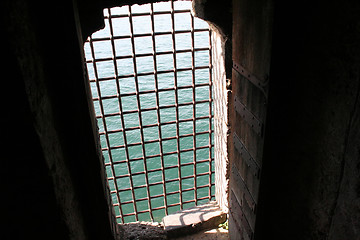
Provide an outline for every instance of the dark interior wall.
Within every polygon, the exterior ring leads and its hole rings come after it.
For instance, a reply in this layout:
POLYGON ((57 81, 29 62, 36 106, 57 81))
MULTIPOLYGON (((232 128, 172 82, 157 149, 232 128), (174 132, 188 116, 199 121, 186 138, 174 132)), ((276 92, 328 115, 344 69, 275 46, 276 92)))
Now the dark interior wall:
POLYGON ((6 61, 6 67, 2 73, 2 92, 1 96, 2 108, 2 149, 3 151, 1 171, 2 193, 2 217, 3 227, 2 238, 7 236, 10 239, 26 239, 30 236, 40 239, 47 239, 51 236, 52 239, 67 239, 67 230, 57 205, 52 182, 51 177, 48 173, 48 169, 46 165, 40 142, 33 124, 33 119, 24 86, 19 65, 11 50, 9 42, 3 41, 2 55, 6 61))
POLYGON ((359 91, 360 87, 360 1, 275 1, 275 10, 269 102, 265 143, 263 173, 260 197, 262 204, 258 208, 257 239, 360 239, 360 137, 359 133, 360 115, 359 91))
POLYGON ((104 187, 101 177, 100 159, 98 154, 85 92, 86 87, 83 75, 81 48, 77 34, 72 1, 64 1, 53 4, 46 4, 24 0, 1 1, 2 34, 5 39, 3 55, 6 62, 2 90, 3 103, 5 107, 4 116, 5 147, 6 157, 2 159, 5 165, 2 177, 7 186, 2 194, 7 200, 6 208, 5 233, 13 239, 112 239, 106 199, 104 195, 104 187))

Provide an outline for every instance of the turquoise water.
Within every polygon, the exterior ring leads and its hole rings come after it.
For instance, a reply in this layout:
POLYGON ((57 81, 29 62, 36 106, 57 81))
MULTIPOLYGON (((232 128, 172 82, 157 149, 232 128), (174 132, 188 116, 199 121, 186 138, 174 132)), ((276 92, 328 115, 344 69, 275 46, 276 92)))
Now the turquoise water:
MULTIPOLYGON (((214 182, 214 176, 208 173, 215 169, 209 162, 213 158, 211 134, 208 130, 212 128, 211 110, 211 95, 209 83, 209 50, 194 51, 194 67, 205 67, 201 69, 162 73, 154 75, 154 56, 136 56, 135 65, 132 58, 118 59, 114 68, 113 51, 110 39, 102 41, 95 41, 100 38, 109 38, 111 34, 109 21, 105 18, 105 28, 93 34, 93 53, 96 59, 107 59, 94 63, 90 62, 92 54, 89 42, 84 45, 92 94, 95 100, 101 95, 102 101, 94 100, 94 106, 98 121, 100 136, 112 198, 117 216, 121 215, 119 204, 120 199, 122 214, 130 214, 141 211, 165 206, 165 199, 168 205, 176 205, 168 208, 169 213, 179 210, 179 203, 182 197, 182 202, 191 201, 182 208, 194 206, 194 198, 206 198, 197 203, 207 202, 209 196, 214 194, 214 187, 200 187, 214 182), (133 74, 136 66, 137 73, 153 73, 149 75, 137 77, 138 85, 133 74), (161 154, 163 158, 164 175, 161 171, 162 163, 161 154), (114 77, 117 73, 120 77, 117 83, 114 77), (118 86, 121 94, 121 104, 119 101, 118 86), (144 200, 133 203, 134 198, 144 200), (130 189, 132 185, 135 189, 133 195, 130 189), (159 196, 148 201, 149 196, 159 196), (191 177, 195 173, 202 176, 191 177), (102 79, 97 85, 96 79, 102 79), (116 185, 120 192, 116 194, 116 185), (193 84, 193 73, 196 80, 193 84), (159 90, 156 94, 156 83, 159 90), (163 181, 171 180, 164 185, 163 181), (175 87, 178 95, 176 100, 175 87), (119 113, 122 112, 123 122, 119 113), (160 114, 158 120, 157 108, 160 114), (176 138, 177 132, 181 138, 176 138), (166 198, 160 195, 166 193, 166 198), (140 107, 142 112, 136 111, 140 107), (199 133, 193 136, 193 132, 199 133), (176 153, 179 147, 180 153, 176 153), (181 106, 175 107, 176 103, 181 106), (178 167, 179 161, 182 166, 178 167), (146 185, 150 185, 147 190, 146 185), (131 172, 132 176, 127 175, 131 172)), ((152 36, 135 37, 133 46, 130 38, 114 39, 115 56, 127 56, 137 54, 172 51, 172 34, 155 35, 155 49, 153 49, 152 36)), ((129 17, 116 18, 116 15, 128 14, 128 6, 111 9, 113 32, 115 37, 131 35, 129 17)), ((133 26, 134 34, 145 34, 151 32, 151 16, 133 16, 133 26)), ((172 30, 171 14, 154 15, 155 32, 168 32, 172 30)), ((173 53, 156 56, 156 71, 166 71, 174 69, 173 53)), ((175 31, 191 29, 191 21, 190 12, 174 14, 175 31)), ((192 49, 191 33, 175 33, 176 50, 192 49)), ((176 53, 176 69, 192 68, 192 52, 176 53)), ((194 48, 209 48, 209 32, 194 32, 194 48)), ((137 215, 138 219, 133 215, 118 219, 118 222, 151 221, 148 211, 137 215)), ((150 12, 150 5, 132 6, 132 13, 150 12)), ((154 3, 154 11, 169 11, 170 3, 154 3)), ((192 2, 174 2, 175 10, 190 9, 192 2)), ((165 214, 165 209, 153 210, 153 221, 160 221, 165 214)), ((208 28, 207 22, 194 18, 194 28, 208 28)), ((109 12, 105 8, 103 16, 109 16, 109 12)))

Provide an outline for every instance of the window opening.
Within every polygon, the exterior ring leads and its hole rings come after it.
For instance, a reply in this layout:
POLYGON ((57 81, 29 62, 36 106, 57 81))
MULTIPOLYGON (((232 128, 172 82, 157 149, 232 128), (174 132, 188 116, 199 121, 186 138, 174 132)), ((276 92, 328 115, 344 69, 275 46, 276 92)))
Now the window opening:
POLYGON ((191 12, 191 1, 173 2, 173 1, 104 9, 105 28, 93 34, 87 40, 84 46, 86 61, 94 106, 99 129, 100 141, 113 204, 118 224, 136 221, 161 221, 162 217, 173 212, 213 200, 215 196, 213 145, 213 123, 211 31, 205 21, 195 18, 191 12))

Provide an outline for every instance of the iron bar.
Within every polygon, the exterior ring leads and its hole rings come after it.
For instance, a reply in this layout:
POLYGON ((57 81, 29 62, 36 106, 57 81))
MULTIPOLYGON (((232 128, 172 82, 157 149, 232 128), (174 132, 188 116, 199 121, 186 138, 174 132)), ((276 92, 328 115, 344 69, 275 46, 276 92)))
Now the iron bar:
MULTIPOLYGON (((192 71, 192 67, 188 68, 182 68, 167 70, 158 71, 157 74, 161 74, 172 73, 188 71, 192 71)), ((126 75, 118 76, 117 79, 126 78, 135 77, 135 74, 130 74, 126 75)), ((155 73, 153 72, 146 72, 144 73, 138 73, 137 76, 147 76, 152 75, 155 73)), ((102 81, 113 80, 115 79, 112 77, 102 77, 104 78, 99 78, 98 81, 102 81)), ((209 66, 198 66, 193 68, 195 69, 195 70, 206 69, 208 69, 209 66)), ((90 82, 94 82, 92 78, 90 81, 90 82)))
MULTIPOLYGON (((211 162, 212 156, 212 133, 213 131, 212 126, 213 126, 212 122, 213 118, 211 117, 212 115, 212 98, 213 100, 212 93, 212 88, 213 84, 212 77, 212 45, 210 44, 209 50, 209 115, 210 113, 209 122, 209 160, 210 158, 209 165, 209 183, 213 182, 212 181, 212 160, 211 162)), ((208 194, 209 198, 209 202, 211 200, 212 196, 213 195, 211 190, 212 190, 211 186, 210 185, 208 194)), ((211 30, 209 30, 209 44, 210 42, 211 44, 211 30)))
MULTIPOLYGON (((119 76, 118 75, 118 70, 117 63, 114 57, 116 56, 116 52, 115 47, 113 36, 113 28, 111 18, 111 14, 110 9, 107 9, 109 14, 109 20, 111 39, 112 53, 114 60, 113 59, 115 77, 119 76)), ((122 103, 120 95, 120 85, 117 79, 116 80, 116 87, 118 99, 119 111, 120 111, 121 125, 123 128, 125 125, 125 121, 122 114, 122 103)), ((128 148, 126 145, 127 140, 126 135, 123 131, 123 137, 125 145, 126 158, 129 159, 129 155, 128 148)), ((121 201, 120 196, 118 193, 120 207, 119 207, 121 215, 122 217, 123 215, 121 205, 121 201)), ((127 164, 128 164, 129 173, 131 176, 131 169, 129 161, 127 164)), ((117 188, 117 192, 119 190, 118 186, 117 181, 114 181, 115 187, 117 188)), ((133 182, 130 176, 130 185, 133 189, 133 182)), ((132 198, 135 199, 135 195, 133 191, 132 192, 132 198)), ((112 167, 114 175, 115 177, 115 170, 113 167, 113 163, 112 167)), ((134 206, 135 212, 137 212, 137 210, 136 205, 134 206)), ((106 134, 107 140, 108 142, 108 134, 106 134)), ((110 155, 111 151, 109 148, 109 153, 110 155)), ((110 160, 111 163, 113 162, 111 158, 110 160)), ((103 118, 104 123, 105 122, 105 118, 103 118)), ((138 220, 137 215, 136 216, 136 220, 138 220)), ((105 132, 107 132, 105 129, 104 127, 105 132)), ((122 220, 123 222, 123 217, 122 220)))
MULTIPOLYGON (((139 86, 137 72, 136 52, 135 47, 135 42, 133 34, 134 33, 133 20, 131 6, 128 6, 129 15, 130 31, 132 37, 131 38, 132 48, 133 62, 135 77, 135 86, 137 101, 138 116, 139 120, 140 128, 140 135, 141 141, 142 153, 145 160, 146 158, 146 154, 144 140, 144 135, 142 125, 142 115, 140 110, 141 108, 140 103, 139 86)), ((145 171, 145 175, 146 189, 148 197, 150 197, 149 181, 148 179, 147 166, 144 160, 143 164, 145 171)), ((153 215, 151 211, 150 212, 150 217, 153 222, 153 215)), ((148 205, 151 210, 151 201, 148 201, 148 205)))
MULTIPOLYGON (((175 2, 171 1, 171 8, 170 12, 172 28, 172 32, 171 36, 172 38, 173 56, 174 76, 175 97, 175 101, 176 111, 175 116, 176 114, 176 137, 177 151, 178 171, 178 175, 180 179, 181 179, 182 173, 181 175, 181 170, 180 163, 181 165, 180 147, 179 130, 179 113, 178 108, 177 106, 179 102, 178 91, 178 81, 176 72, 177 70, 176 50, 175 31, 175 24, 174 7, 174 3, 175 2)), ((183 206, 182 194, 179 194, 180 207, 182 210, 183 206)), ((181 181, 179 181, 179 188, 181 192, 182 188, 181 181)))
MULTIPOLYGON (((116 192, 115 191, 117 201, 120 205, 121 201, 120 196, 118 190, 119 189, 117 185, 116 181, 114 181, 116 192)), ((95 58, 95 53, 93 44, 90 37, 90 44, 91 54, 92 58, 95 58)), ((95 78, 96 80, 98 76, 97 67, 95 63, 94 62, 93 66, 95 78)), ((101 93, 99 83, 100 82, 96 81, 97 87, 97 93, 100 98, 101 99, 101 93)), ((104 108, 101 100, 99 102, 100 104, 100 112, 102 116, 104 112, 104 108)), ((107 125, 105 119, 103 118, 102 120, 105 133, 107 130, 107 125)), ((105 135, 106 143, 106 144, 109 148, 110 145, 108 135, 105 135)), ((112 176, 115 176, 115 170, 112 164, 111 165, 111 172, 112 176)), ((112 162, 112 155, 110 150, 108 150, 109 158, 111 164, 112 162)), ((121 206, 119 209, 121 216, 122 214, 123 216, 121 206)))
POLYGON ((213 147, 212 136, 214 132, 212 124, 212 68, 211 43, 207 46, 202 43, 198 46, 195 39, 197 34, 212 36, 209 28, 197 27, 194 17, 189 9, 175 9, 175 2, 170 0, 170 10, 155 11, 155 3, 149 4, 146 12, 133 12, 133 7, 125 6, 126 14, 114 14, 111 9, 106 9, 105 15, 109 34, 89 37, 86 43, 90 45, 91 56, 86 58, 86 63, 94 73, 89 75, 93 90, 93 100, 97 112, 95 117, 100 125, 99 134, 101 138, 102 151, 106 159, 104 164, 108 171, 108 180, 111 185, 110 193, 114 201, 113 205, 118 211, 116 218, 123 223, 129 219, 142 220, 141 214, 144 214, 154 220, 154 211, 163 211, 166 215, 177 209, 202 203, 213 198, 212 189, 215 184, 212 180, 212 151, 213 147), (156 31, 155 17, 161 15, 170 17, 171 30, 156 31), (135 17, 149 17, 150 29, 143 32, 135 32, 135 17), (130 31, 123 35, 116 33, 117 27, 112 20, 121 18, 126 20, 130 31), (137 52, 137 40, 141 38, 151 40, 151 47, 145 51, 137 52), (171 50, 158 48, 159 40, 155 37, 167 35, 171 43, 171 50), (127 38, 132 49, 122 52, 114 42, 127 38), (189 27, 177 29, 179 15, 184 13, 190 22, 189 27), (95 48, 103 43, 111 45, 111 53, 98 55, 95 48), (99 74, 100 65, 114 65, 112 74, 99 74), (161 56, 169 56, 169 68, 161 69, 159 65, 161 56), (137 60, 146 58, 152 59, 151 68, 141 69, 142 65, 137 60), (182 39, 180 33, 190 37, 188 45, 183 48, 176 45, 182 39), (131 69, 122 72, 119 60, 132 62, 131 69), (153 82, 153 88, 142 88, 142 79, 147 77, 153 82), (111 83, 116 82, 114 90, 106 92, 101 87, 111 83), (155 104, 146 106, 141 102, 150 95, 155 104), (121 84, 132 81, 133 87, 125 92, 121 84), (173 118, 163 119, 162 112, 171 111, 173 118), (197 54, 207 59, 208 63, 198 63, 197 54), (183 65, 180 56, 188 55, 188 62, 183 65), (168 81, 173 81, 172 85, 161 85, 164 78, 168 81), (109 104, 116 104, 116 110, 107 109, 109 104), (151 145, 157 148, 153 151, 146 152, 151 145), (131 97, 133 106, 129 107, 127 101, 131 97), (131 139, 130 134, 137 133, 136 139, 131 139), (190 96, 185 100, 182 91, 190 96), (121 158, 116 157, 119 151, 123 154, 121 158), (163 102, 163 96, 172 96, 163 102), (150 120, 144 116, 151 116, 155 119, 150 120), (119 121, 118 125, 111 125, 115 121, 119 121), (182 83, 183 78, 189 82, 182 83), (198 81, 202 74, 203 80, 198 81), (167 172, 175 173, 168 176, 167 172), (166 129, 173 129, 169 133, 166 129), (151 137, 146 135, 151 132, 151 137), (157 164, 152 166, 153 161, 157 164), (141 195, 137 195, 141 191, 141 195))
MULTIPOLYGON (((192 51, 191 52, 192 72, 192 91, 193 119, 193 132, 196 133, 196 122, 195 117, 196 119, 196 107, 195 105, 196 97, 195 90, 196 92, 195 84, 196 80, 195 71, 194 66, 195 68, 195 55, 194 48, 195 50, 194 33, 194 18, 191 14, 191 25, 190 29, 191 33, 191 47, 192 51)), ((197 155, 196 154, 196 136, 197 135, 193 134, 193 149, 194 147, 193 156, 193 162, 194 168, 193 166, 195 176, 194 179, 194 183, 195 191, 194 189, 195 201, 196 206, 198 201, 197 191, 197 187, 196 189, 197 184, 196 173, 197 173, 196 162, 197 155)))
MULTIPOLYGON (((113 18, 123 18, 133 16, 147 16, 151 14, 158 15, 166 14, 165 15, 171 14, 171 11, 151 11, 149 12, 136 13, 128 14, 121 14, 115 15, 117 14, 112 15, 113 18)), ((174 10, 174 13, 189 13, 192 11, 185 9, 181 9, 183 10, 174 10)), ((109 16, 105 16, 104 19, 107 19, 108 17, 109 16)))
MULTIPOLYGON (((154 69, 155 90, 156 96, 156 106, 161 106, 160 105, 159 97, 158 76, 157 72, 156 41, 155 34, 152 34, 152 41, 154 69)), ((159 139, 160 155, 161 165, 162 181, 165 182, 165 169, 164 167, 165 165, 164 161, 163 148, 162 137, 161 139, 162 133, 160 121, 160 108, 156 107, 157 119, 158 131, 159 139)), ((151 19, 151 33, 155 32, 154 8, 154 5, 155 4, 151 3, 151 15, 150 13, 151 19)), ((166 197, 165 197, 167 192, 166 190, 165 183, 162 183, 162 187, 164 195, 165 214, 167 215, 168 213, 168 209, 167 205, 168 205, 166 197)))
MULTIPOLYGON (((157 55, 167 55, 175 53, 173 52, 175 51, 171 51, 155 52, 155 51, 151 53, 145 53, 130 55, 117 56, 105 58, 97 58, 96 61, 97 62, 111 61, 115 59, 116 60, 127 59, 131 59, 134 57, 151 57, 157 55)), ((191 49, 185 49, 177 50, 176 49, 175 54, 193 52, 203 51, 207 51, 211 48, 193 48, 191 49)), ((85 62, 88 63, 94 62, 92 61, 94 60, 89 60, 85 62)), ((153 38, 156 36, 152 35, 153 38)), ((108 39, 111 40, 115 40, 113 39, 108 39)))

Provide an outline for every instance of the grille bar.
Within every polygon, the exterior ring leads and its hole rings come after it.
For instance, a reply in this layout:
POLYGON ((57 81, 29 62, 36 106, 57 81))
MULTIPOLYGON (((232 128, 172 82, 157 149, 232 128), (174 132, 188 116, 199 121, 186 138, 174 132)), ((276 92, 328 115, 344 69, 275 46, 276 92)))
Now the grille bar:
MULTIPOLYGON (((94 58, 95 58, 94 52, 95 53, 94 47, 90 36, 90 41, 91 57, 94 58)), ((97 93, 99 97, 100 100, 101 98, 101 93, 99 83, 100 82, 96 81, 95 80, 97 88, 97 93)), ((94 61, 93 67, 94 71, 95 79, 98 79, 98 76, 97 67, 94 61)), ((100 114, 103 115, 104 111, 104 107, 101 100, 99 101, 100 107, 100 114)), ((119 204, 120 202, 120 197, 118 192, 116 191, 115 190, 116 199, 119 204)), ((104 118, 102 121, 104 127, 104 131, 107 132, 107 125, 104 118)), ((115 176, 115 170, 112 164, 111 167, 111 172, 112 176, 115 176)), ((109 145, 109 140, 107 136, 106 137, 106 143, 108 147, 109 145)), ((109 157, 111 164, 112 162, 112 156, 110 152, 109 157)), ((123 214, 121 207, 119 207, 120 215, 124 215, 123 214)), ((116 183, 115 184, 115 189, 119 189, 116 183)))
MULTIPOLYGON (((190 52, 192 53, 198 51, 207 51, 211 49, 209 48, 193 48, 191 49, 184 49, 180 50, 156 52, 139 54, 130 55, 120 56, 113 57, 103 58, 96 59, 96 62, 109 61, 115 60, 113 59, 114 57, 116 61, 117 60, 124 59, 130 59, 138 57, 148 57, 158 55, 163 55, 185 53, 190 52)), ((86 63, 90 63, 94 60, 87 60, 86 63)), ((110 40, 115 40, 113 39, 107 39, 110 40)), ((153 34, 152 37, 154 37, 153 34)))
POLYGON ((99 135, 112 199, 117 221, 121 223, 136 221, 159 221, 163 216, 178 210, 206 202, 214 198, 213 163, 212 151, 213 147, 212 104, 211 30, 192 15, 189 4, 188 9, 177 9, 179 2, 170 1, 167 9, 158 10, 161 2, 138 6, 144 10, 140 13, 136 6, 123 6, 120 14, 116 9, 104 9, 105 29, 92 35, 85 43, 86 61, 96 117, 99 127, 99 135), (167 30, 159 30, 157 18, 166 17, 169 21, 167 30), (126 26, 128 32, 121 33, 120 26, 126 26), (139 18, 147 19, 139 25, 139 18), (116 20, 124 20, 121 25, 117 24, 116 20), (180 23, 179 19, 185 19, 185 23, 180 23), (124 49, 126 42, 131 44, 124 49), (161 37, 166 37, 167 41, 161 40, 161 37), (126 41, 122 46, 120 41, 126 41))
MULTIPOLYGON (((158 139, 160 143, 159 148, 160 146, 160 152, 159 156, 161 161, 161 165, 160 169, 155 169, 155 171, 157 170, 161 170, 162 183, 161 183, 164 195, 164 203, 165 207, 164 208, 166 216, 168 213, 168 208, 165 206, 168 206, 167 198, 166 197, 167 193, 166 188, 164 183, 166 182, 165 173, 165 167, 164 156, 162 153, 164 152, 163 147, 162 140, 161 135, 162 137, 162 131, 160 123, 160 108, 156 107, 157 123, 159 134, 159 139, 158 139)), ((159 96, 158 78, 157 71, 158 73, 157 66, 157 61, 156 54, 160 54, 156 52, 156 40, 155 35, 157 34, 151 34, 152 39, 153 57, 154 74, 156 99, 156 106, 161 106, 160 105, 159 96)), ((151 31, 155 33, 154 7, 152 3, 151 6, 151 31)))
MULTIPOLYGON (((136 73, 135 76, 135 86, 137 101, 137 105, 139 121, 140 129, 140 134, 142 150, 142 154, 145 160, 146 158, 145 145, 142 120, 142 114, 140 103, 139 86, 138 77, 136 73)), ((128 6, 129 13, 130 31, 131 35, 132 51, 133 58, 134 72, 137 73, 137 64, 136 60, 137 58, 135 52, 134 28, 133 23, 133 18, 132 11, 130 6, 128 6)), ((148 199, 150 196, 149 182, 148 177, 145 177, 145 179, 146 185, 145 185, 147 193, 148 199)), ((144 170, 145 176, 149 176, 148 175, 147 164, 143 160, 143 164, 145 171, 144 170)), ((150 213, 150 217, 153 222, 153 215, 151 210, 150 213)), ((148 201, 149 209, 151 209, 151 201, 148 201)))
MULTIPOLYGON (((172 29, 173 30, 171 35, 172 39, 173 53, 172 52, 173 57, 174 71, 175 72, 174 77, 175 97, 175 105, 176 107, 179 103, 178 89, 178 80, 176 72, 177 70, 176 46, 176 41, 174 32, 175 26, 174 4, 174 3, 175 2, 171 1, 171 9, 170 13, 171 17, 172 29)), ((178 167, 181 163, 180 147, 179 128, 179 113, 178 108, 174 108, 176 109, 176 114, 175 112, 176 118, 176 137, 177 155, 177 159, 178 167)), ((181 210, 183 207, 183 201, 182 194, 179 194, 180 206, 181 210)), ((178 169, 178 173, 179 179, 183 179, 181 178, 182 175, 180 166, 178 169)), ((178 181, 180 191, 182 191, 182 187, 181 182, 180 180, 178 181)))
MULTIPOLYGON (((193 70, 193 68, 196 70, 207 69, 210 67, 208 66, 196 66, 198 67, 183 68, 174 69, 170 70, 158 71, 157 74, 162 74, 180 72, 189 71, 193 70)), ((144 72, 146 73, 131 74, 119 76, 118 75, 117 79, 134 77, 137 76, 145 76, 152 75, 155 73, 153 72, 144 72)), ((104 81, 113 80, 116 78, 112 77, 105 77, 101 78, 96 79, 99 81, 104 81)), ((90 79, 90 82, 95 82, 95 80, 94 79, 90 79)), ((93 61, 89 61, 90 64, 93 61)))
MULTIPOLYGON (((115 45, 113 37, 114 35, 112 23, 111 18, 110 9, 107 9, 109 16, 110 31, 111 37, 111 45, 113 62, 114 66, 115 76, 119 76, 118 71, 117 63, 115 59, 116 54, 115 45)), ((119 96, 118 99, 120 113, 123 112, 122 109, 122 100, 120 96, 120 86, 117 80, 116 82, 117 94, 119 96)), ((127 145, 127 138, 125 133, 123 131, 123 136, 125 144, 126 159, 129 160, 129 153, 127 145)), ((129 161, 127 161, 127 164, 130 176, 130 185, 132 190, 134 187, 134 184, 131 176, 132 172, 131 167, 129 161)), ((138 206, 134 205, 135 217, 136 221, 138 221, 137 207, 138 206)), ((125 126, 125 122, 124 118, 122 114, 120 114, 121 122, 122 126, 125 126)), ((125 214, 121 214, 122 210, 121 205, 121 201, 120 196, 118 202, 120 206, 120 214, 123 215, 125 214)), ((117 181, 114 181, 115 187, 118 192, 120 188, 121 187, 118 187, 117 181)), ((111 151, 108 151, 110 159, 111 164, 112 163, 114 162, 110 156, 111 156, 111 151)), ((131 196, 134 200, 135 199, 135 195, 133 190, 131 192, 131 196)), ((111 146, 109 142, 107 142, 107 146, 111 146)), ((115 171, 113 171, 113 176, 115 176, 115 171)), ((108 132, 105 130, 104 128, 105 132, 108 132)))

